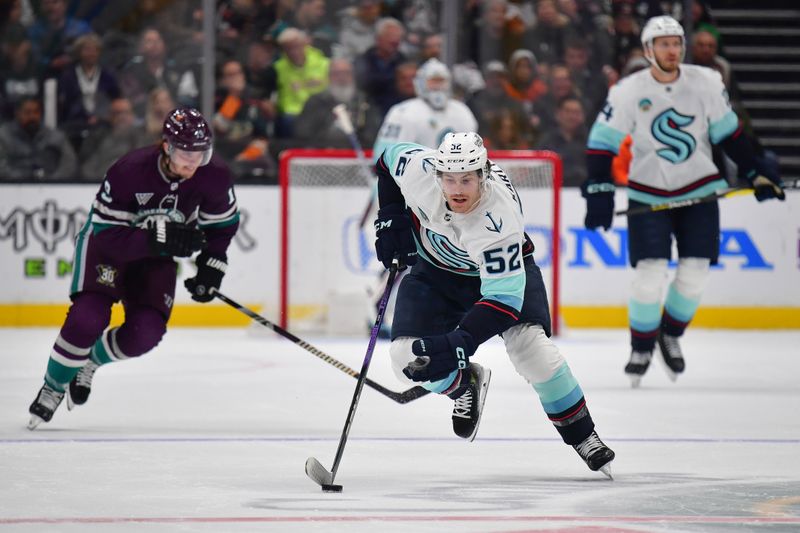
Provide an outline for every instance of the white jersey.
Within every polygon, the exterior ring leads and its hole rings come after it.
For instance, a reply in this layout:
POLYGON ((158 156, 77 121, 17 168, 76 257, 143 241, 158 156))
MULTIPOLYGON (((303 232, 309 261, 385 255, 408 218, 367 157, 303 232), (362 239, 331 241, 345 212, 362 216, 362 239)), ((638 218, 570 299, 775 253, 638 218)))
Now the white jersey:
POLYGON ((464 104, 458 100, 450 99, 444 109, 440 110, 433 109, 423 98, 417 97, 397 104, 391 107, 384 119, 373 148, 373 161, 376 161, 387 147, 398 142, 409 142, 419 144, 429 148, 437 148, 446 134, 453 132, 477 132, 478 124, 471 110, 464 104))
POLYGON ((435 176, 433 162, 436 151, 417 144, 401 143, 390 146, 385 152, 383 160, 401 191, 407 205, 415 216, 415 235, 419 257, 439 268, 462 275, 480 276, 482 297, 496 300, 517 310, 521 309, 526 279, 523 264, 523 247, 526 241, 520 199, 505 172, 497 166, 493 165, 478 205, 468 213, 455 213, 448 208, 441 188, 435 176))
POLYGON ((650 204, 663 203, 665 199, 674 200, 704 196, 727 185, 712 160, 711 144, 717 144, 737 130, 738 120, 729 103, 726 89, 718 72, 705 67, 682 64, 678 78, 673 83, 660 83, 654 79, 649 69, 643 70, 624 78, 610 89, 606 104, 594 123, 589 136, 588 149, 617 153, 621 142, 628 133, 632 135, 632 161, 629 176, 628 196, 632 199, 650 204))

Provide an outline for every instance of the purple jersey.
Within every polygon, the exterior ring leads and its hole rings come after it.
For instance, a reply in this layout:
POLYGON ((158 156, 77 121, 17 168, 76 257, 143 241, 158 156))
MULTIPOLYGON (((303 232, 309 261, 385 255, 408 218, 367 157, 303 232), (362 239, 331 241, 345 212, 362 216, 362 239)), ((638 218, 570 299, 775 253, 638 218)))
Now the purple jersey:
POLYGON ((171 180, 164 173, 159 162, 161 151, 157 145, 131 151, 111 166, 94 201, 89 223, 98 239, 92 240, 118 262, 128 262, 151 256, 147 227, 156 220, 161 219, 193 225, 197 224, 205 232, 207 241, 206 251, 213 255, 224 255, 238 227, 239 217, 230 171, 221 159, 213 156, 208 165, 199 167, 192 178, 185 180, 171 180))

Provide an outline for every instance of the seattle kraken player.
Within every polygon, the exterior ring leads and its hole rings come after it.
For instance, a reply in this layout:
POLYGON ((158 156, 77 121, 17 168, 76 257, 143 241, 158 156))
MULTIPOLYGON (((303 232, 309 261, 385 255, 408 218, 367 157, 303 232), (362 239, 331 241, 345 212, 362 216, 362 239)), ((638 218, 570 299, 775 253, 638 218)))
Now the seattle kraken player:
POLYGON ((219 288, 227 265, 226 251, 238 227, 239 215, 230 172, 224 162, 212 155, 212 133, 206 121, 196 109, 179 108, 168 114, 163 127, 163 141, 158 145, 135 150, 121 158, 109 168, 94 201, 88 220, 77 236, 70 293, 72 304, 50 354, 43 385, 30 407, 29 430, 50 419, 67 393, 69 408, 87 401, 94 371, 101 365, 140 356, 154 348, 164 335, 174 299, 177 265, 172 257, 188 257, 198 251, 196 276, 184 282, 195 301, 206 302, 213 300, 212 288, 219 288), (125 308, 125 321, 121 326, 108 329, 112 304, 120 300, 125 308))
MULTIPOLYGON (((611 89, 606 103, 591 129, 587 149, 588 178, 581 189, 588 205, 585 224, 588 229, 611 228, 614 207, 614 187, 610 173, 611 161, 625 136, 631 133, 633 140, 633 157, 628 186, 629 207, 703 197, 728 186, 712 161, 711 144, 720 145, 754 189, 757 200, 785 197, 778 177, 761 164, 730 106, 720 73, 704 67, 681 64, 685 51, 684 30, 676 20, 666 15, 649 19, 642 32, 641 40, 650 68, 628 76, 611 89)), ((636 388, 650 363, 657 342, 671 379, 684 371, 685 363, 678 341, 696 312, 711 264, 718 260, 720 227, 718 203, 714 201, 681 208, 628 216, 628 241, 631 264, 635 270, 628 310, 629 314, 632 354, 625 370, 636 388), (662 300, 673 236, 677 243, 679 263, 662 307, 662 300)))
POLYGON ((377 258, 388 268, 394 258, 414 267, 400 284, 394 316, 390 351, 395 372, 401 380, 418 382, 427 389, 455 400, 452 419, 455 434, 472 441, 477 431, 492 371, 470 360, 480 344, 498 334, 502 336, 508 354, 518 373, 534 387, 547 414, 566 444, 572 445, 592 470, 601 470, 609 476, 614 453, 597 437, 581 388, 559 350, 550 339, 550 316, 541 273, 533 258, 533 244, 525 233, 520 198, 503 170, 489 161, 481 138, 476 132, 448 133, 436 151, 417 144, 399 143, 388 147, 377 162, 380 210, 375 225, 377 258))

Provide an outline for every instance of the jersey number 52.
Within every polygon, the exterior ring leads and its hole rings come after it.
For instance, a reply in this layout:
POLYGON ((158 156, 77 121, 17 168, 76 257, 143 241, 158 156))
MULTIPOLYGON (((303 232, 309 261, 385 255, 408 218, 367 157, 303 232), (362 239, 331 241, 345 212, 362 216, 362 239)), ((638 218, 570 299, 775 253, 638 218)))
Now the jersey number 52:
POLYGON ((490 250, 484 251, 484 260, 486 264, 486 269, 489 274, 497 274, 509 271, 514 271, 521 268, 520 253, 520 247, 519 243, 515 243, 507 247, 505 251, 501 248, 495 248, 490 250))

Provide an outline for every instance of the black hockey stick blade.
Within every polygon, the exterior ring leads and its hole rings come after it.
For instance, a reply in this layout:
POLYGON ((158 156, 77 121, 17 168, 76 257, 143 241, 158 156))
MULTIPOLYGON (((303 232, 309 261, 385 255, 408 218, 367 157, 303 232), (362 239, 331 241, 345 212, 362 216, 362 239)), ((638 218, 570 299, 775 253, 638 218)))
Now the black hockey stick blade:
MULTIPOLYGON (((321 359, 356 379, 361 376, 358 372, 286 330, 268 320, 264 317, 228 297, 217 290, 213 288, 213 296, 246 315, 260 324, 270 329, 321 359)), ((402 392, 395 392, 366 377, 365 384, 383 395, 400 404, 405 404, 428 394, 430 392, 419 385, 402 392)))

